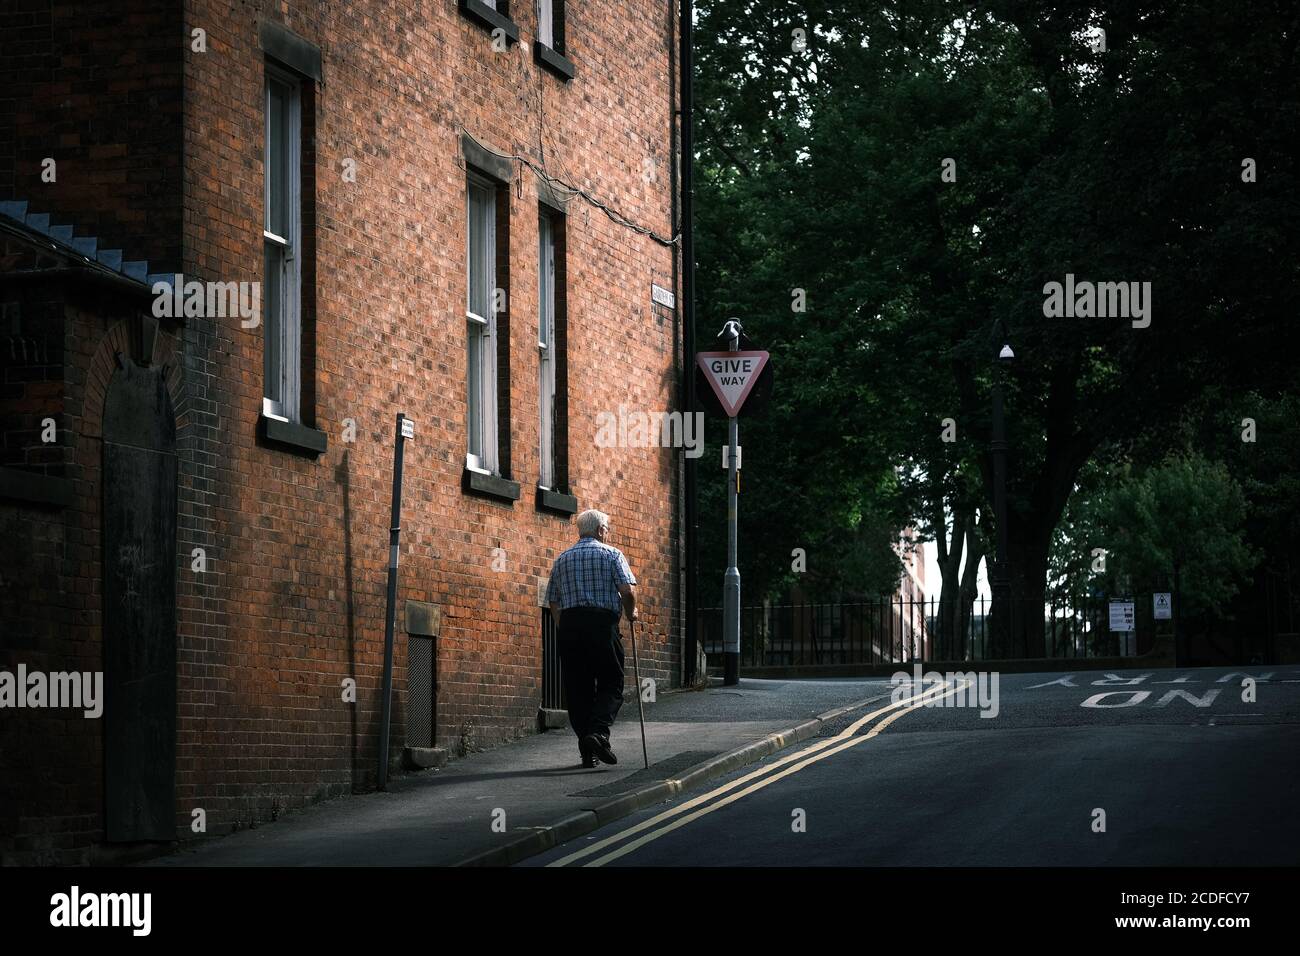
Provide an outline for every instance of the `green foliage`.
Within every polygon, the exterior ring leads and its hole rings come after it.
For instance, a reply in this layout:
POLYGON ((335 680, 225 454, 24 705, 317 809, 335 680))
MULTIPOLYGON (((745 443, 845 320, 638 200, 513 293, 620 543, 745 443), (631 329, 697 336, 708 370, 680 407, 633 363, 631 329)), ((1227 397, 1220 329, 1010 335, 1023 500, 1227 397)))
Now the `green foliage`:
POLYGON ((1099 498, 1109 476, 1106 470, 1094 461, 1088 463, 1080 473, 1073 493, 1054 531, 1048 569, 1048 598, 1051 605, 1063 608, 1083 608, 1112 587, 1108 573, 1093 571, 1097 556, 1092 552, 1099 548, 1104 551, 1110 544, 1100 522, 1099 498))
POLYGON ((1096 506, 1098 526, 1102 529, 1108 552, 1108 571, 1127 583, 1132 594, 1178 588, 1182 614, 1193 615, 1216 612, 1228 605, 1258 560, 1245 543, 1246 496, 1223 464, 1190 454, 1173 457, 1139 474, 1132 475, 1103 492, 1096 506))
MULTIPOLYGON (((956 507, 990 510, 989 410, 1000 321, 1017 354, 1005 382, 1009 447, 1009 529, 1018 597, 1042 596, 1051 555, 1082 533, 1086 514, 1065 515, 1072 489, 1091 482, 1097 494, 1117 480, 1104 461, 1154 462, 1187 444, 1188 410, 1203 392, 1235 398, 1245 380, 1264 395, 1291 388, 1300 302, 1300 233, 1295 196, 1300 174, 1295 15, 1285 4, 1129 1, 1100 4, 1004 0, 979 7, 943 0, 885 0, 876 4, 701 0, 697 28, 697 229, 700 348, 732 314, 773 354, 777 393, 766 415, 741 424, 746 466, 740 516, 754 581, 779 585, 793 547, 807 547, 810 567, 834 562, 862 515, 871 515, 887 538, 909 522, 933 535, 956 507), (1128 319, 1044 318, 1043 285, 1072 272, 1081 280, 1151 282, 1152 325, 1137 330, 1128 319), (1106 52, 1089 49, 1086 30, 1106 29, 1106 52), (957 421, 957 443, 938 441, 943 418, 957 421), (1260 164, 1256 183, 1240 179, 1245 156, 1260 164), (806 30, 808 50, 791 51, 792 29, 806 30), (956 182, 941 181, 943 159, 956 159, 956 182), (806 290, 807 312, 790 310, 795 288, 806 290), (1082 474, 1104 449, 1096 475, 1082 474)), ((1296 459, 1262 461, 1262 471, 1231 465, 1252 503, 1281 520, 1294 518, 1296 459)), ((725 481, 701 468, 703 532, 721 536, 725 481)))

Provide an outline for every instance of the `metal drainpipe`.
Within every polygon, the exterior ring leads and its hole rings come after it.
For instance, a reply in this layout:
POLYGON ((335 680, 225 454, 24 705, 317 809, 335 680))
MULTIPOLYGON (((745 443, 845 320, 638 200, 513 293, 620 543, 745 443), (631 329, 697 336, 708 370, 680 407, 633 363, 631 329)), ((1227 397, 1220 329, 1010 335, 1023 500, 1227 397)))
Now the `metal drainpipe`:
MULTIPOLYGON (((692 34, 693 0, 681 0, 679 37, 681 124, 681 206, 683 373, 684 412, 692 413, 696 406, 695 377, 694 250, 693 235, 693 138, 692 121, 693 103, 691 38, 692 34)), ((695 670, 698 637, 697 622, 698 509, 696 459, 687 457, 685 461, 684 488, 685 508, 685 612, 686 674, 688 686, 697 680, 695 670)))

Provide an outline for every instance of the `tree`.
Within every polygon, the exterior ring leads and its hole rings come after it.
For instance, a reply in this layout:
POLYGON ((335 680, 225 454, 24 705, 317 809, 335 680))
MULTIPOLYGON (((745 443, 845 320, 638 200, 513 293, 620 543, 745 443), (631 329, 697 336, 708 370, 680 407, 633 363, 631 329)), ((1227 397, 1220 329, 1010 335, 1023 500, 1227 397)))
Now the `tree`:
MULTIPOLYGON (((1039 654, 1052 539, 1082 468, 1103 448, 1122 452, 1138 442, 1163 444, 1201 389, 1234 389, 1245 373, 1264 390, 1289 377, 1298 300, 1297 157, 1296 14, 1285 6, 1212 4, 1000 2, 975 11, 954 2, 798 5, 794 3, 701 4, 701 301, 746 318, 751 333, 781 349, 781 390, 797 396, 758 438, 829 449, 846 497, 870 493, 891 465, 930 480, 898 484, 897 510, 937 529, 935 501, 952 491, 953 462, 923 445, 945 416, 957 420, 962 459, 981 476, 980 514, 991 513, 988 407, 997 320, 1004 319, 1017 354, 1007 386, 1010 568, 1020 630, 1010 651, 1039 654), (1150 325, 1131 315, 1085 318, 1044 316, 1044 285, 1069 273, 1085 281, 1150 282, 1150 325), (809 48, 801 58, 785 42, 794 26, 807 27, 809 48), (1268 175, 1243 180, 1245 157, 1267 157, 1268 175), (807 312, 788 310, 793 286, 807 292, 807 312), (1086 42, 1095 28, 1107 31, 1104 52, 1086 42), (956 181, 942 179, 944 158, 955 159, 956 181)), ((801 457, 794 468, 767 476, 789 495, 816 476, 801 457)))
MULTIPOLYGON (((792 28, 803 26, 814 41, 817 22, 849 24, 841 5, 764 2, 742 5, 701 2, 695 34, 697 45, 697 269, 699 350, 717 348, 714 335, 728 317, 739 316, 750 336, 773 353, 777 388, 764 414, 741 418, 741 441, 746 450, 739 515, 740 569, 746 595, 766 596, 798 580, 819 594, 845 587, 859 593, 893 591, 902 568, 890 545, 897 540, 908 517, 898 505, 898 483, 891 453, 854 429, 850 406, 883 410, 878 391, 865 382, 851 382, 836 374, 819 381, 819 370, 834 366, 833 343, 810 331, 806 313, 795 311, 803 270, 790 262, 789 230, 798 217, 790 207, 804 200, 787 182, 798 173, 808 105, 815 94, 818 54, 793 52, 792 28), (793 571, 795 548, 802 550, 807 572, 793 571)), ((725 569, 725 480, 720 470, 700 469, 700 514, 719 516, 701 525, 701 592, 725 569)), ((708 448, 724 444, 725 421, 716 418, 707 424, 708 448)))
POLYGON ((1135 593, 1173 588, 1178 616, 1217 614, 1231 601, 1257 560, 1245 541, 1246 499, 1243 491, 1224 465, 1190 453, 1176 456, 1140 474, 1132 475, 1103 493, 1098 504, 1098 518, 1108 544, 1108 570, 1126 579, 1135 593))

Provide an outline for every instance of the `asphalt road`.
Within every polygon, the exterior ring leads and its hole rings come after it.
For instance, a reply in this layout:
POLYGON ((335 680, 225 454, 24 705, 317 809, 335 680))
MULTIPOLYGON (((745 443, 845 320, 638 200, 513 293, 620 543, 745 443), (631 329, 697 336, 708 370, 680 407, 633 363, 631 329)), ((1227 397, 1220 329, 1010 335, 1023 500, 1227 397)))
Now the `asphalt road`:
POLYGON ((904 690, 894 702, 887 682, 862 683, 863 695, 878 698, 835 722, 820 738, 788 749, 672 801, 652 807, 520 865, 703 866, 1263 866, 1300 864, 1300 667, 1263 667, 1003 675, 969 698, 966 677, 904 690))

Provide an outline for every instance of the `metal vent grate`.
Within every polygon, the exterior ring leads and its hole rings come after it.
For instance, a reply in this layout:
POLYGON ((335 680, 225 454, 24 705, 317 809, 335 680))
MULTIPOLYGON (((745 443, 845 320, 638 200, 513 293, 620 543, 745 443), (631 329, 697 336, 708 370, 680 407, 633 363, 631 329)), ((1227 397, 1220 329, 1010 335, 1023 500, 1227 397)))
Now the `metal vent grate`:
POLYGON ((434 746, 433 695, 433 638, 408 635, 408 656, 407 679, 408 701, 406 734, 407 746, 414 748, 428 748, 434 746))
POLYGON ((542 637, 543 659, 542 673, 543 681, 543 707, 547 709, 560 710, 566 709, 564 698, 560 659, 555 625, 549 608, 542 608, 542 637))

